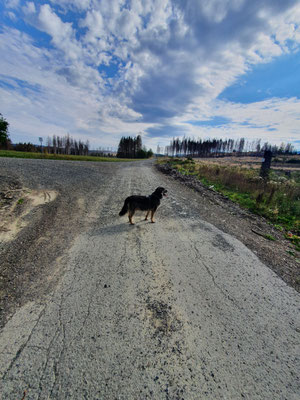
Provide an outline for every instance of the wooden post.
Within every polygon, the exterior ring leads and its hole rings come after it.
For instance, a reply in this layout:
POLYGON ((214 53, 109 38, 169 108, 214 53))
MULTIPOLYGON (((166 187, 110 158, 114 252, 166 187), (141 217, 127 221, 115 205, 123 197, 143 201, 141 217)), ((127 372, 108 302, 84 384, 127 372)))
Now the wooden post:
POLYGON ((263 179, 267 180, 268 179, 271 166, 272 154, 273 156, 272 151, 268 150, 265 150, 264 155, 263 161, 261 166, 260 175, 263 179))

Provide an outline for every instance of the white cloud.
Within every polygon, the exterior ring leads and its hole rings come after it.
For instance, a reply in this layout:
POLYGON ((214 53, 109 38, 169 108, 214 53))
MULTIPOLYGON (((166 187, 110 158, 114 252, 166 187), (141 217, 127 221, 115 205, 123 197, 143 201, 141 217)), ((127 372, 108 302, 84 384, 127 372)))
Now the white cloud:
POLYGON ((133 111, 113 97, 108 95, 104 98, 101 94, 103 82, 95 70, 82 64, 72 65, 68 71, 62 70, 66 67, 60 64, 59 59, 52 58, 50 52, 36 48, 29 37, 15 30, 7 29, 0 37, 0 47, 3 51, 4 56, 0 65, 0 73, 6 84, 0 91, 0 98, 5 99, 5 103, 1 104, 1 111, 10 123, 10 131, 14 141, 29 141, 38 142, 38 137, 56 134, 62 135, 69 133, 73 136, 83 139, 88 139, 94 147, 101 145, 113 145, 120 137, 124 133, 128 134, 137 133, 141 130, 141 126, 146 129, 149 125, 137 124, 136 128, 132 128, 132 122, 137 120, 138 115, 133 111), (34 65, 40 66, 33 72, 34 65))
POLYGON ((97 39, 99 39, 102 37, 106 37, 107 35, 105 31, 102 14, 98 11, 88 11, 86 14, 85 19, 81 20, 80 22, 80 26, 83 27, 87 27, 88 29, 87 33, 85 38, 87 42, 90 42, 97 43, 97 39))
MULTIPOLYGON (((299 105, 295 99, 274 100, 281 112, 276 114, 272 107, 266 112, 265 103, 244 106, 217 102, 216 98, 222 91, 255 65, 269 62, 273 59, 291 51, 298 51, 300 40, 300 1, 263 0, 256 2, 248 0, 100 0, 51 0, 40 5, 29 1, 22 8, 25 21, 51 37, 51 47, 40 48, 27 36, 15 30, 5 30, 2 41, 6 54, 1 63, 3 76, 7 83, 14 86, 15 101, 23 104, 26 110, 40 120, 47 131, 48 112, 54 119, 54 111, 62 129, 78 133, 81 129, 92 138, 100 135, 99 142, 108 141, 106 132, 111 132, 113 138, 153 127, 178 126, 195 135, 198 129, 183 122, 188 120, 203 119, 216 115, 223 115, 236 121, 218 131, 222 133, 227 130, 237 134, 236 126, 240 125, 240 132, 250 134, 250 126, 262 126, 266 116, 271 118, 274 128, 293 135, 296 122, 294 104, 299 105), (14 79, 22 80, 32 91, 25 96, 14 79), (251 125, 243 125, 238 120, 238 115, 245 121, 251 120, 251 125), (70 21, 67 10, 72 10, 71 15, 77 15, 77 20, 70 21), (284 124, 278 122, 280 118, 286 119, 284 124)), ((5 107, 12 116, 14 97, 9 97, 11 102, 5 107)), ((18 6, 19 1, 11 0, 5 4, 10 8, 18 6)), ((205 131, 216 136, 217 130, 210 128, 205 131)), ((262 128, 252 128, 252 133, 262 132, 262 128)), ((154 140, 149 133, 145 137, 150 143, 154 140)))
POLYGON ((17 18, 14 12, 10 11, 8 12, 7 13, 7 14, 9 17, 11 21, 16 22, 17 20, 17 18))
POLYGON ((282 19, 279 16, 272 18, 271 22, 272 28, 275 33, 275 38, 282 46, 286 47, 288 42, 295 49, 297 46, 299 50, 300 38, 300 8, 298 0, 295 5, 291 9, 290 8, 282 19))
POLYGON ((76 8, 80 10, 84 10, 88 9, 93 2, 93 0, 50 0, 50 2, 54 5, 59 5, 60 7, 69 8, 71 9, 76 8))
POLYGON ((20 0, 6 0, 5 3, 6 7, 12 9, 17 9, 19 6, 20 0))
POLYGON ((126 9, 121 12, 121 13, 117 21, 116 31, 117 31, 119 36, 123 39, 130 39, 137 31, 140 26, 141 22, 140 17, 132 11, 126 10, 126 9))
POLYGON ((59 49, 63 51, 68 59, 73 61, 78 59, 80 57, 81 49, 77 42, 75 38, 75 34, 72 27, 72 24, 67 22, 65 23, 52 11, 51 7, 47 4, 41 6, 40 11, 38 18, 40 31, 41 30, 47 33, 52 37, 52 41, 55 46, 59 49))
POLYGON ((244 0, 224 0, 221 2, 218 0, 212 0, 208 1, 200 2, 200 6, 202 10, 204 16, 209 20, 216 23, 221 23, 225 18, 230 10, 238 11, 240 9, 244 2, 244 0))
POLYGON ((35 4, 32 2, 27 2, 22 8, 23 12, 28 15, 33 14, 36 12, 35 4))

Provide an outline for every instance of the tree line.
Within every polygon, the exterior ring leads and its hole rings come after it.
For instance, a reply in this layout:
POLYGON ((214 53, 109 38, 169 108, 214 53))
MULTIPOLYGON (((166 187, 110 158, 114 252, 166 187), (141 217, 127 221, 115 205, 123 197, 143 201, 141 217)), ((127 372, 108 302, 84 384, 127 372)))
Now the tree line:
MULTIPOLYGON (((297 152, 291 143, 283 143, 279 146, 266 142, 262 144, 261 139, 250 141, 245 140, 245 138, 235 139, 209 139, 205 140, 199 139, 197 140, 184 137, 183 139, 175 138, 170 142, 170 145, 165 147, 165 154, 169 156, 192 156, 205 157, 220 156, 228 154, 240 154, 251 153, 257 155, 261 155, 267 150, 272 151, 273 155, 278 154, 285 154, 289 155, 297 152)), ((88 155, 89 151, 89 142, 75 139, 68 134, 61 137, 58 135, 48 136, 47 141, 44 147, 28 143, 22 143, 12 144, 8 132, 9 124, 0 112, 0 148, 5 149, 13 149, 18 151, 33 152, 39 152, 42 150, 51 154, 82 155, 88 155)), ((119 143, 117 157, 124 158, 148 158, 154 154, 150 148, 149 152, 142 144, 142 137, 139 135, 135 137, 122 137, 119 143)))
POLYGON ((151 149, 147 151, 145 147, 142 146, 142 139, 140 135, 139 135, 135 137, 122 137, 119 143, 117 154, 118 159, 119 158, 149 158, 153 156, 153 153, 151 149))
POLYGON ((52 154, 78 155, 88 155, 89 151, 89 141, 84 142, 80 140, 75 140, 68 135, 61 137, 57 135, 53 135, 53 137, 48 137, 47 140, 46 145, 36 145, 32 143, 28 142, 21 142, 14 144, 10 142, 6 144, 3 148, 10 150, 20 151, 25 152, 35 152, 33 153, 42 152, 52 154))
POLYGON ((31 152, 39 152, 43 151, 52 154, 82 155, 88 155, 89 151, 89 140, 85 141, 73 139, 69 134, 61 137, 58 135, 53 135, 53 137, 48 136, 46 144, 43 148, 42 141, 40 146, 30 143, 20 143, 12 144, 12 143, 9 137, 8 130, 9 124, 0 112, 0 149, 14 150, 18 151, 31 152))
POLYGON ((283 143, 279 146, 270 144, 267 142, 261 144, 261 139, 251 141, 247 141, 243 138, 237 139, 236 140, 230 139, 222 140, 224 139, 211 139, 203 140, 201 139, 197 140, 189 138, 177 139, 173 138, 169 146, 166 146, 165 151, 166 155, 171 156, 194 156, 203 157, 220 156, 226 154, 239 153, 237 154, 250 153, 260 155, 264 153, 264 151, 269 150, 274 154, 294 154, 296 151, 293 145, 289 143, 285 144, 283 143))
POLYGON ((47 141, 45 148, 49 154, 55 154, 76 155, 88 155, 89 151, 89 142, 88 140, 84 142, 80 140, 75 139, 68 134, 61 137, 57 135, 53 135, 53 137, 48 136, 47 141))

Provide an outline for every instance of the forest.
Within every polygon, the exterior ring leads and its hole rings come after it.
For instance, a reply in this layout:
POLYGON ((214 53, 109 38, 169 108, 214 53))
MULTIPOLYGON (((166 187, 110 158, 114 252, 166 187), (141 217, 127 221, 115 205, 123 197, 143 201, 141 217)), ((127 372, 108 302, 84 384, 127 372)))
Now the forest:
POLYGON ((149 158, 153 156, 153 153, 151 149, 147 151, 145 147, 142 146, 142 139, 140 135, 135 136, 137 137, 122 137, 119 143, 117 155, 118 158, 137 158, 141 159, 145 158, 149 158))
POLYGON ((182 140, 174 137, 169 146, 166 146, 165 153, 168 156, 181 156, 204 157, 218 156, 234 154, 242 155, 244 153, 248 155, 250 154, 260 156, 267 150, 271 150, 273 154, 295 154, 296 152, 295 148, 289 143, 283 143, 279 146, 270 144, 267 142, 261 143, 261 139, 250 141, 245 140, 244 138, 236 139, 211 139, 205 140, 199 139, 197 140, 189 138, 183 138, 182 140))

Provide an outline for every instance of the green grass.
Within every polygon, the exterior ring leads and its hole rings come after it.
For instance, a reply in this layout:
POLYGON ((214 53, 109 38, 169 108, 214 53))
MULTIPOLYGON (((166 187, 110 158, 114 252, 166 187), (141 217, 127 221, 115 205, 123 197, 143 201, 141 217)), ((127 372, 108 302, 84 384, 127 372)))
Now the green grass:
MULTIPOLYGON (((300 234, 300 185, 298 173, 292 173, 290 177, 285 176, 284 173, 276 172, 272 172, 270 176, 270 181, 266 183, 259 176, 259 171, 256 169, 248 169, 237 166, 224 166, 202 162, 197 163, 192 160, 172 159, 167 161, 167 163, 184 175, 192 175, 196 177, 206 186, 223 194, 233 201, 252 212, 267 218, 271 223, 281 227, 285 230, 292 232, 297 238, 300 234)), ((299 243, 294 239, 294 244, 297 250, 299 243)), ((272 238, 266 238, 272 240, 272 238)))
POLYGON ((0 150, 0 157, 24 158, 35 159, 45 159, 58 160, 79 161, 83 161, 106 162, 138 161, 138 159, 124 159, 113 157, 105 157, 87 156, 67 155, 53 154, 41 153, 27 152, 23 152, 8 150, 0 150))
POLYGON ((273 236, 269 234, 265 234, 264 237, 269 240, 272 241, 276 241, 276 240, 273 236))

